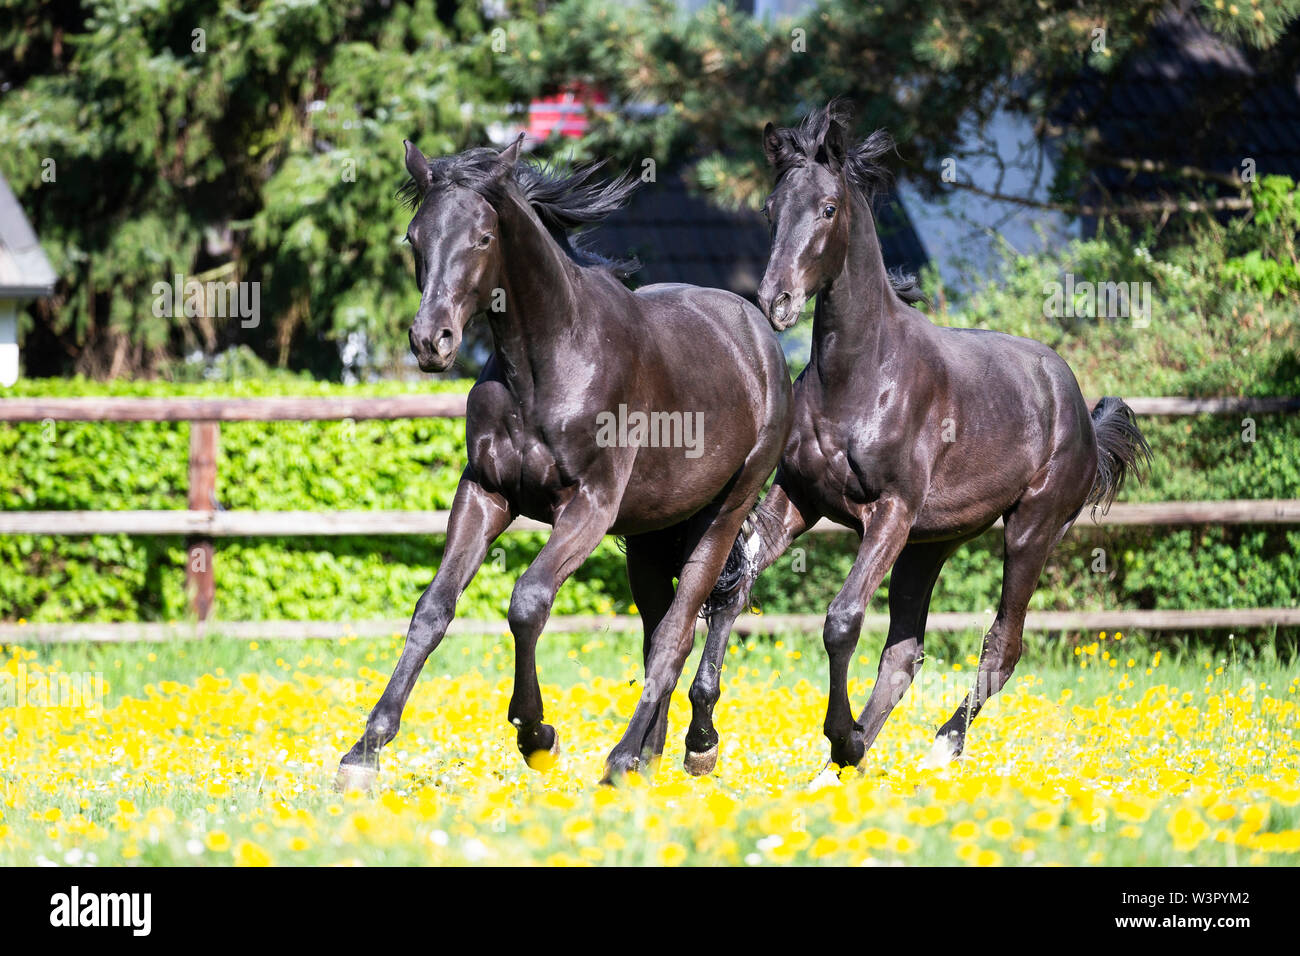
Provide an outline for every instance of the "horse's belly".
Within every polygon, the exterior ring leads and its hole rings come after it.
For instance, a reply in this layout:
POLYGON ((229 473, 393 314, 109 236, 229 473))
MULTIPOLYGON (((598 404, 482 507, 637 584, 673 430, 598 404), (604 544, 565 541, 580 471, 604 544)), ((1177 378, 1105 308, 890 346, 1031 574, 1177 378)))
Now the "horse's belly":
POLYGON ((972 535, 990 527, 1017 499, 1019 491, 1011 489, 983 490, 959 485, 948 493, 938 492, 933 486, 913 524, 909 540, 916 541, 944 540, 972 535))
POLYGON ((670 527, 688 519, 713 501, 744 460, 730 462, 712 454, 690 459, 683 448, 639 448, 631 477, 625 489, 612 533, 633 534, 670 527))

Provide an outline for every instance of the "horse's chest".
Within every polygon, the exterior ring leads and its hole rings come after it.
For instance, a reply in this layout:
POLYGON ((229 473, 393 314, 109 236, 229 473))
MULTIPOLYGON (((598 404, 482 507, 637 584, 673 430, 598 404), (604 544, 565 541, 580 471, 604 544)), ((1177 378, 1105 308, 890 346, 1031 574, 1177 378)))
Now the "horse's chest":
POLYGON ((845 505, 861 504, 874 499, 871 489, 864 487, 858 464, 853 457, 851 436, 842 428, 826 423, 808 421, 794 431, 783 462, 784 469, 793 475, 810 496, 817 500, 827 513, 839 513, 845 505))
POLYGON ((560 468, 555 454, 544 436, 508 418, 497 423, 496 427, 468 436, 467 447, 469 465, 483 485, 506 496, 525 514, 546 507, 552 494, 561 484, 560 468))

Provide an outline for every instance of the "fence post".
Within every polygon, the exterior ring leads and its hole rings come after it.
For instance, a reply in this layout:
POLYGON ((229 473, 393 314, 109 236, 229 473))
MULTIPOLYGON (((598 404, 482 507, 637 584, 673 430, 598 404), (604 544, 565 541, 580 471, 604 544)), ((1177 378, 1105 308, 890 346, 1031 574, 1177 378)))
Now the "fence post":
MULTIPOLYGON (((215 421, 192 421, 190 425, 188 504, 190 510, 212 511, 216 508, 216 483, 219 424, 215 421)), ((187 591, 192 594, 193 607, 199 622, 207 619, 215 597, 214 560, 214 545, 211 537, 191 537, 187 549, 187 591)))

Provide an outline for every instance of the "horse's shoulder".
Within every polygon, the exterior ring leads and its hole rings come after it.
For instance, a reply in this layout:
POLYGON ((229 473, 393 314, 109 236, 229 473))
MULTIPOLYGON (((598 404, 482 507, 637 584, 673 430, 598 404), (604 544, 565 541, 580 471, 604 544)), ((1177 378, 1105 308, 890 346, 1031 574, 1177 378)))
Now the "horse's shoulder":
POLYGON ((486 417, 498 417, 513 410, 514 402, 502 375, 497 357, 494 353, 485 364, 479 376, 467 395, 467 415, 475 418, 486 417))

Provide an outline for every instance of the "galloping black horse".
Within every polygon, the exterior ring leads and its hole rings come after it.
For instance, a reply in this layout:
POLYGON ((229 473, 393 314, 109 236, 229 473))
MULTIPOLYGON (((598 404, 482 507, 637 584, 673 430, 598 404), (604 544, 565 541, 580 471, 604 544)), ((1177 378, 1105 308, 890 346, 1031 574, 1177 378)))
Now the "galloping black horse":
POLYGON ((671 283, 627 291, 609 263, 598 262, 569 243, 567 230, 599 219, 631 195, 632 182, 596 183, 591 167, 565 175, 518 162, 521 139, 501 153, 483 148, 432 161, 406 143, 407 195, 416 211, 407 231, 422 300, 408 338, 423 371, 442 371, 454 362, 466 322, 485 311, 495 351, 468 396, 466 430, 468 461, 453 501, 442 565, 417 604, 401 657, 360 738, 340 762, 339 786, 369 786, 377 775, 379 751, 397 732, 402 711, 424 662, 444 636, 458 598, 480 566, 492 542, 520 514, 553 524, 551 537, 514 587, 507 618, 516 643, 516 673, 509 713, 524 758, 557 750, 557 734, 544 722, 534 651, 558 589, 608 533, 625 535, 632 593, 644 619, 646 684, 628 729, 607 760, 608 778, 637 766, 645 753, 662 753, 669 699, 694 640, 694 622, 726 562, 733 542, 779 457, 790 427, 791 391, 785 357, 756 307, 727 292, 671 283))
POLYGON ((795 384, 795 421, 772 488, 755 512, 710 603, 710 631, 698 674, 689 692, 694 712, 687 740, 687 770, 708 773, 716 759, 717 735, 711 721, 730 625, 745 606, 754 577, 823 515, 859 533, 862 542, 848 578, 828 609, 823 631, 830 669, 828 710, 823 728, 839 766, 858 765, 920 666, 930 596, 944 561, 962 544, 1005 519, 1004 580, 997 616, 983 642, 976 687, 938 732, 934 754, 945 760, 961 752, 968 726, 986 700, 1007 682, 1020 656, 1026 609, 1047 556, 1087 504, 1108 507, 1128 473, 1150 461, 1150 452, 1129 408, 1118 398, 1103 398, 1091 415, 1070 368, 1054 351, 1036 342, 995 332, 937 327, 910 304, 920 298, 912 281, 886 273, 872 215, 872 195, 887 181, 881 158, 893 145, 882 130, 854 146, 848 139, 849 107, 835 100, 794 128, 764 129, 764 148, 777 182, 764 208, 772 225, 773 249, 759 292, 759 304, 779 332, 797 321, 807 296, 816 294, 811 359, 795 384), (846 676, 868 602, 891 566, 890 627, 871 698, 855 723, 850 708, 846 676))

